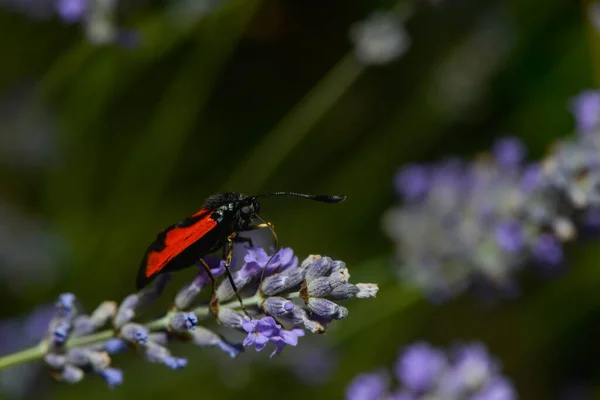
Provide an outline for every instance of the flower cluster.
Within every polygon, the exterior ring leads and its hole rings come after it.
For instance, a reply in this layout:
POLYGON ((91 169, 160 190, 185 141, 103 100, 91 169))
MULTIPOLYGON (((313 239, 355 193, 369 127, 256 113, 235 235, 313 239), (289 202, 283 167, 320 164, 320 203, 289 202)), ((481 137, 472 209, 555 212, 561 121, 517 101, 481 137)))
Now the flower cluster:
POLYGON ((507 290, 515 287, 513 276, 527 265, 536 265, 547 271, 554 271, 564 263, 563 243, 600 229, 600 132, 597 127, 600 116, 600 93, 586 92, 572 102, 573 111, 576 116, 579 133, 577 137, 557 143, 540 163, 528 163, 524 161, 526 150, 520 140, 510 137, 497 140, 490 154, 485 154, 470 162, 456 159, 447 160, 433 165, 411 165, 402 169, 396 177, 396 188, 403 200, 402 204, 389 211, 384 218, 385 230, 397 245, 397 256, 402 276, 423 289, 434 299, 444 299, 469 287, 485 285, 507 290))
MULTIPOLYGON (((149 361, 174 369, 186 367, 187 359, 172 355, 167 344, 175 340, 193 343, 198 346, 217 347, 235 357, 246 347, 254 346, 259 352, 270 343, 275 347, 271 356, 280 353, 286 345, 296 346, 305 329, 313 333, 325 333, 327 324, 336 319, 344 319, 348 314, 348 310, 335 302, 342 299, 375 297, 378 289, 376 284, 349 284, 349 274, 345 264, 327 257, 310 256, 300 263, 290 248, 282 249, 271 257, 262 247, 247 248, 242 265, 233 272, 233 279, 247 310, 245 314, 228 279, 221 279, 212 298, 202 299, 200 295, 205 287, 211 287, 210 276, 201 268, 195 279, 179 290, 174 299, 172 309, 161 319, 144 324, 136 322, 146 307, 157 299, 169 278, 165 277, 157 280, 155 286, 126 297, 120 304, 110 301, 103 302, 90 314, 81 313, 74 295, 68 292, 60 296, 43 344, 45 361, 57 379, 69 383, 79 382, 88 374, 97 374, 111 387, 121 384, 123 377, 121 371, 112 367, 110 355, 134 348, 149 361), (201 319, 214 319, 222 326, 246 336, 238 341, 231 341, 198 323, 201 319), (108 325, 110 329, 98 331, 108 325)), ((209 263, 213 276, 222 277, 225 270, 224 261, 217 260, 209 263)))
POLYGON ((475 400, 517 400, 517 395, 510 381, 500 374, 500 364, 491 357, 484 345, 478 342, 459 345, 449 352, 445 352, 424 342, 417 342, 408 346, 400 352, 394 370, 394 376, 400 384, 392 389, 390 373, 380 371, 360 374, 347 387, 346 400, 408 400, 431 399, 460 400, 464 399, 475 400))

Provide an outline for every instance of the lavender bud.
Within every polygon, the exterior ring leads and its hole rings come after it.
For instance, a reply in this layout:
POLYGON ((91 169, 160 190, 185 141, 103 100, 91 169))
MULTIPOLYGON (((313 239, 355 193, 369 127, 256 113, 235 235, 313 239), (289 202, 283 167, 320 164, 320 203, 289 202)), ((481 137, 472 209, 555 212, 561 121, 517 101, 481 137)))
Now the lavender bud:
POLYGON ((331 291, 330 297, 336 299, 349 299, 357 295, 361 291, 358 287, 352 284, 346 283, 340 283, 336 288, 331 291))
POLYGON ((339 305, 329 300, 320 298, 309 298, 307 304, 308 309, 312 312, 319 316, 327 318, 331 318, 337 315, 339 311, 339 305))
POLYGON ((191 306, 194 300, 198 295, 204 286, 199 284, 196 279, 184 287, 179 291, 175 297, 175 304, 176 308, 181 310, 186 309, 191 306))
MULTIPOLYGON (((235 296, 235 292, 233 289, 229 280, 226 279, 221 282, 217 288, 216 292, 216 296, 221 302, 226 301, 231 299, 235 296)), ((252 276, 246 275, 242 276, 238 273, 233 275, 235 284, 238 290, 240 290, 252 281, 252 276)))
POLYGON ((70 293, 64 293, 59 296, 59 297, 58 301, 56 305, 59 310, 68 314, 72 313, 74 309, 75 305, 76 298, 74 294, 70 293))
POLYGON ((76 317, 73 323, 73 336, 82 336, 87 335, 95 331, 97 327, 93 320, 89 316, 85 315, 81 315, 76 317))
POLYGON ((70 384, 74 384, 80 382, 84 376, 84 371, 79 368, 72 365, 66 365, 59 375, 58 379, 62 381, 70 384))
POLYGON ((52 335, 53 342, 57 344, 63 344, 67 340, 71 326, 67 321, 63 320, 59 320, 54 323, 51 331, 52 335))
POLYGON ((331 269, 332 273, 342 270, 344 270, 348 271, 347 266, 346 268, 346 263, 340 260, 336 260, 332 262, 332 265, 331 269))
POLYGON ((117 310, 117 303, 113 301, 106 301, 102 302, 90 316, 91 321, 96 325, 96 329, 105 325, 108 321, 110 319, 116 314, 117 310))
POLYGON ((113 324, 116 328, 118 328, 124 325, 130 321, 135 317, 135 311, 132 309, 123 309, 118 312, 114 319, 113 324))
POLYGON ((333 288, 331 283, 329 277, 320 277, 308 283, 307 288, 308 295, 311 297, 324 297, 328 295, 332 292, 333 288))
POLYGON ((207 329, 202 327, 198 327, 192 334, 193 343, 199 346, 204 347, 218 347, 229 354, 231 358, 235 358, 239 353, 243 351, 243 346, 230 344, 221 337, 215 333, 207 329))
POLYGON ((193 330, 199 321, 193 312, 179 312, 174 315, 171 319, 169 323, 170 328, 178 332, 185 332, 189 330, 193 330))
POLYGON ((109 354, 114 354, 124 352, 128 347, 127 343, 123 340, 119 338, 113 338, 106 340, 103 345, 104 351, 105 351, 109 354))
POLYGON ((145 356, 148 361, 154 363, 163 363, 166 358, 171 356, 169 350, 165 347, 153 342, 148 342, 145 347, 145 356))
POLYGON ((307 283, 309 283, 313 280, 319 277, 328 276, 331 270, 332 266, 332 259, 329 257, 321 257, 313 263, 306 268, 306 274, 305 278, 307 283))
POLYGON ((285 299, 281 297, 268 297, 262 304, 262 308, 266 314, 278 317, 283 316, 289 313, 294 309, 294 305, 292 301, 285 299))
POLYGON ((164 358, 163 363, 165 365, 170 368, 174 370, 176 370, 184 368, 187 364, 187 359, 185 358, 181 358, 170 356, 164 358))
POLYGON ((48 353, 44 358, 44 360, 48 366, 52 369, 59 370, 63 368, 65 366, 66 362, 66 357, 63 355, 52 353, 48 353))
POLYGON ((245 319, 244 315, 227 307, 220 307, 218 313, 218 319, 224 326, 236 329, 242 328, 242 323, 245 319))
POLYGON ((297 307, 295 307, 289 315, 289 319, 296 325, 303 325, 307 329, 313 333, 320 333, 325 331, 325 327, 323 325, 316 321, 311 320, 304 309, 297 307))
POLYGON ((75 348, 69 350, 66 355, 66 359, 67 363, 79 367, 85 367, 89 365, 95 370, 100 370, 106 368, 110 365, 110 358, 106 352, 102 352, 92 351, 87 349, 81 348, 75 348))
POLYGON ((319 255, 310 255, 301 263, 300 267, 301 269, 305 269, 309 266, 311 265, 319 259, 322 257, 319 255))
POLYGON ((123 381, 123 374, 121 370, 113 368, 106 368, 97 372, 104 379, 108 386, 112 389, 117 386, 121 385, 123 381))
POLYGON ((334 318, 339 320, 343 319, 347 317, 349 313, 348 309, 346 307, 340 306, 338 304, 338 311, 336 315, 334 315, 334 318))
POLYGON ((344 283, 348 283, 349 281, 350 276, 349 272, 347 268, 339 268, 341 269, 333 270, 330 276, 329 277, 331 283, 334 288, 338 285, 344 283))
POLYGON ((140 301, 140 297, 136 293, 128 296, 124 299, 119 307, 116 315, 113 322, 114 326, 118 328, 124 325, 133 319, 135 315, 135 311, 140 301))
POLYGON ((292 268, 278 274, 272 275, 264 279, 261 285, 261 290, 265 295, 270 296, 278 294, 295 287, 301 284, 304 278, 304 270, 296 268, 292 268))
POLYGON ((123 339, 129 342, 139 344, 146 344, 148 340, 148 330, 141 325, 134 323, 128 323, 121 328, 120 334, 123 339))
POLYGON ((369 283, 359 283, 355 286, 359 289, 359 291, 356 295, 357 298, 374 298, 378 292, 379 289, 377 284, 369 283))

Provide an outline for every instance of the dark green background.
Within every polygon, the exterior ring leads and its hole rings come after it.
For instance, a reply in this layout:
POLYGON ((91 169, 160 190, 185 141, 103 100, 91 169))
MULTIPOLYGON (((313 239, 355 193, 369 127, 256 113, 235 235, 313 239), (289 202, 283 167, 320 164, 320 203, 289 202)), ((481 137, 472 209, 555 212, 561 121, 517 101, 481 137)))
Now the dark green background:
MULTIPOLYGON (((525 282, 522 297, 492 307, 481 305, 467 295, 440 306, 431 305, 397 283, 388 262, 392 246, 381 231, 381 214, 395 202, 391 180, 398 167, 407 162, 434 160, 453 153, 469 157, 488 148, 495 138, 508 133, 526 141, 531 159, 540 158, 554 139, 571 134, 574 125, 566 103, 581 90, 594 86, 594 50, 598 41, 584 17, 582 4, 571 0, 491 1, 441 1, 436 7, 419 2, 406 26, 413 42, 407 54, 388 66, 366 69, 353 62, 347 29, 374 9, 394 7, 392 1, 232 0, 219 11, 181 30, 169 24, 162 4, 131 3, 122 24, 142 31, 142 46, 134 50, 88 45, 79 26, 65 26, 58 21, 34 21, 16 14, 0 11, 0 91, 7 93, 20 81, 34 82, 44 104, 56 117, 57 161, 41 172, 23 171, 7 163, 0 163, 1 194, 16 205, 47 219, 66 240, 69 250, 58 262, 59 283, 50 286, 38 285, 21 294, 0 290, 0 317, 17 316, 65 291, 73 291, 90 309, 105 299, 120 299, 131 292, 140 255, 158 230, 196 210, 209 194, 232 189, 252 194, 275 190, 345 193, 349 200, 336 207, 290 199, 266 199, 262 204, 262 217, 274 222, 282 245, 293 247, 301 258, 314 253, 329 254, 347 262, 354 282, 379 282, 382 290, 375 300, 348 302, 349 318, 334 325, 329 334, 314 341, 333 348, 339 357, 339 368, 327 384, 315 388, 303 384, 279 361, 268 360, 268 353, 247 354, 232 362, 216 350, 175 346, 176 354, 190 357, 187 369, 174 372, 131 355, 114 357, 114 365, 125 371, 125 384, 113 393, 94 377, 70 388, 44 377, 38 398, 85 399, 124 399, 136 395, 155 398, 341 398, 346 385, 356 373, 392 364, 398 349, 415 339, 426 339, 445 347, 457 339, 482 339, 502 362, 524 400, 558 398, 568 385, 583 382, 591 394, 600 382, 597 346, 600 272, 596 242, 568 248, 571 268, 565 276, 551 280, 534 278, 525 282), (509 48, 501 58, 495 46, 481 48, 467 58, 472 69, 491 59, 491 71, 472 83, 478 91, 455 114, 442 113, 431 99, 437 80, 452 79, 439 70, 446 60, 457 55, 489 15, 505 23, 509 48)), ((444 101, 452 107, 465 94, 459 90, 444 101)), ((299 348, 285 350, 292 361, 302 353, 302 339, 299 348)), ((182 283, 191 274, 181 273, 176 282, 182 283)), ((475 77, 465 65, 466 77, 475 77)))

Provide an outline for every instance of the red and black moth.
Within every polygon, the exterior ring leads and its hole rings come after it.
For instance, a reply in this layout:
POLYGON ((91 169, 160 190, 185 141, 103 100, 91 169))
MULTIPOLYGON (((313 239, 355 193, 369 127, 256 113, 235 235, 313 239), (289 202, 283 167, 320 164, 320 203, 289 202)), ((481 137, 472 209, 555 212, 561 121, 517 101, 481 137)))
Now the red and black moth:
POLYGON ((154 242, 148 247, 140 265, 136 284, 139 291, 159 275, 166 272, 175 271, 190 267, 199 262, 203 265, 213 282, 213 296, 216 282, 203 258, 222 249, 228 278, 237 296, 237 290, 228 267, 231 262, 233 247, 233 243, 242 242, 248 242, 252 246, 250 238, 239 236, 239 233, 268 227, 275 234, 272 224, 259 217, 260 205, 257 199, 265 197, 278 196, 289 196, 327 203, 338 203, 345 200, 345 196, 321 195, 311 195, 288 192, 278 192, 257 196, 249 196, 236 192, 230 192, 210 196, 198 212, 168 227, 158 234, 154 242))

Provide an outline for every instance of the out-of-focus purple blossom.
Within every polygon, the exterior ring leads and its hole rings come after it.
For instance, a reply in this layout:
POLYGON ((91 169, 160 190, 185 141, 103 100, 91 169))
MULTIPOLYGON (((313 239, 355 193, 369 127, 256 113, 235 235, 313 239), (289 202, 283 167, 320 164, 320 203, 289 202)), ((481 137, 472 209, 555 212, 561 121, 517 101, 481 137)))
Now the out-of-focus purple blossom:
POLYGON ((524 161, 525 150, 523 144, 514 137, 499 139, 492 145, 492 154, 483 154, 470 161, 453 159, 422 167, 427 170, 427 189, 418 189, 412 199, 403 192, 408 191, 400 185, 399 194, 402 202, 384 215, 384 229, 396 245, 396 260, 400 277, 421 289, 434 301, 442 301, 466 290, 476 288, 510 296, 518 285, 515 278, 525 268, 535 265, 550 267, 552 271, 560 271, 565 263, 563 251, 563 243, 600 234, 600 217, 596 216, 600 207, 600 127, 596 127, 600 100, 600 92, 584 92, 573 103, 580 124, 587 133, 570 139, 558 141, 541 161, 528 164, 524 161))
POLYGON ((394 182, 396 190, 406 201, 413 201, 421 199, 427 192, 430 186, 429 173, 426 167, 422 165, 410 165, 403 168, 397 174, 394 182))
POLYGON ((504 221, 497 225, 495 230, 495 234, 496 240, 500 247, 509 252, 517 252, 523 247, 524 243, 524 234, 521 226, 518 222, 513 220, 514 221, 504 221))
POLYGON ((492 151, 496 161, 501 168, 517 168, 521 166, 524 160, 526 153, 526 147, 520 139, 513 137, 504 137, 494 143, 492 151))
POLYGON ((349 385, 346 391, 346 400, 379 400, 385 398, 384 396, 388 390, 389 386, 389 380, 386 375, 378 373, 363 373, 354 378, 354 379, 349 385))
POLYGON ((535 260, 543 265, 552 266, 556 266, 562 263, 564 255, 560 242, 551 234, 546 233, 539 236, 533 246, 532 252, 535 260))
POLYGON ((502 377, 494 376, 489 382, 470 398, 470 400, 516 400, 518 397, 515 390, 513 386, 506 378, 502 377))
POLYGON ((501 374, 499 363, 490 355, 483 344, 475 342, 460 345, 448 354, 424 342, 415 342, 400 352, 395 369, 398 385, 391 385, 384 372, 361 373, 347 386, 346 399, 384 399, 388 400, 439 399, 466 400, 517 400, 517 395, 510 381, 501 374))
POLYGON ((63 20, 68 23, 72 23, 80 21, 83 17, 88 7, 89 0, 57 0, 56 4, 56 8, 59 15, 63 20))
POLYGON ((600 118, 600 92, 595 90, 585 90, 573 98, 570 102, 570 110, 574 116, 578 132, 585 134, 593 131, 599 128, 600 118))
POLYGON ((444 353, 424 342, 419 342, 405 348, 396 363, 395 372, 397 377, 402 384, 407 388, 416 393, 423 393, 430 389, 437 383, 448 364, 447 356, 444 353))

